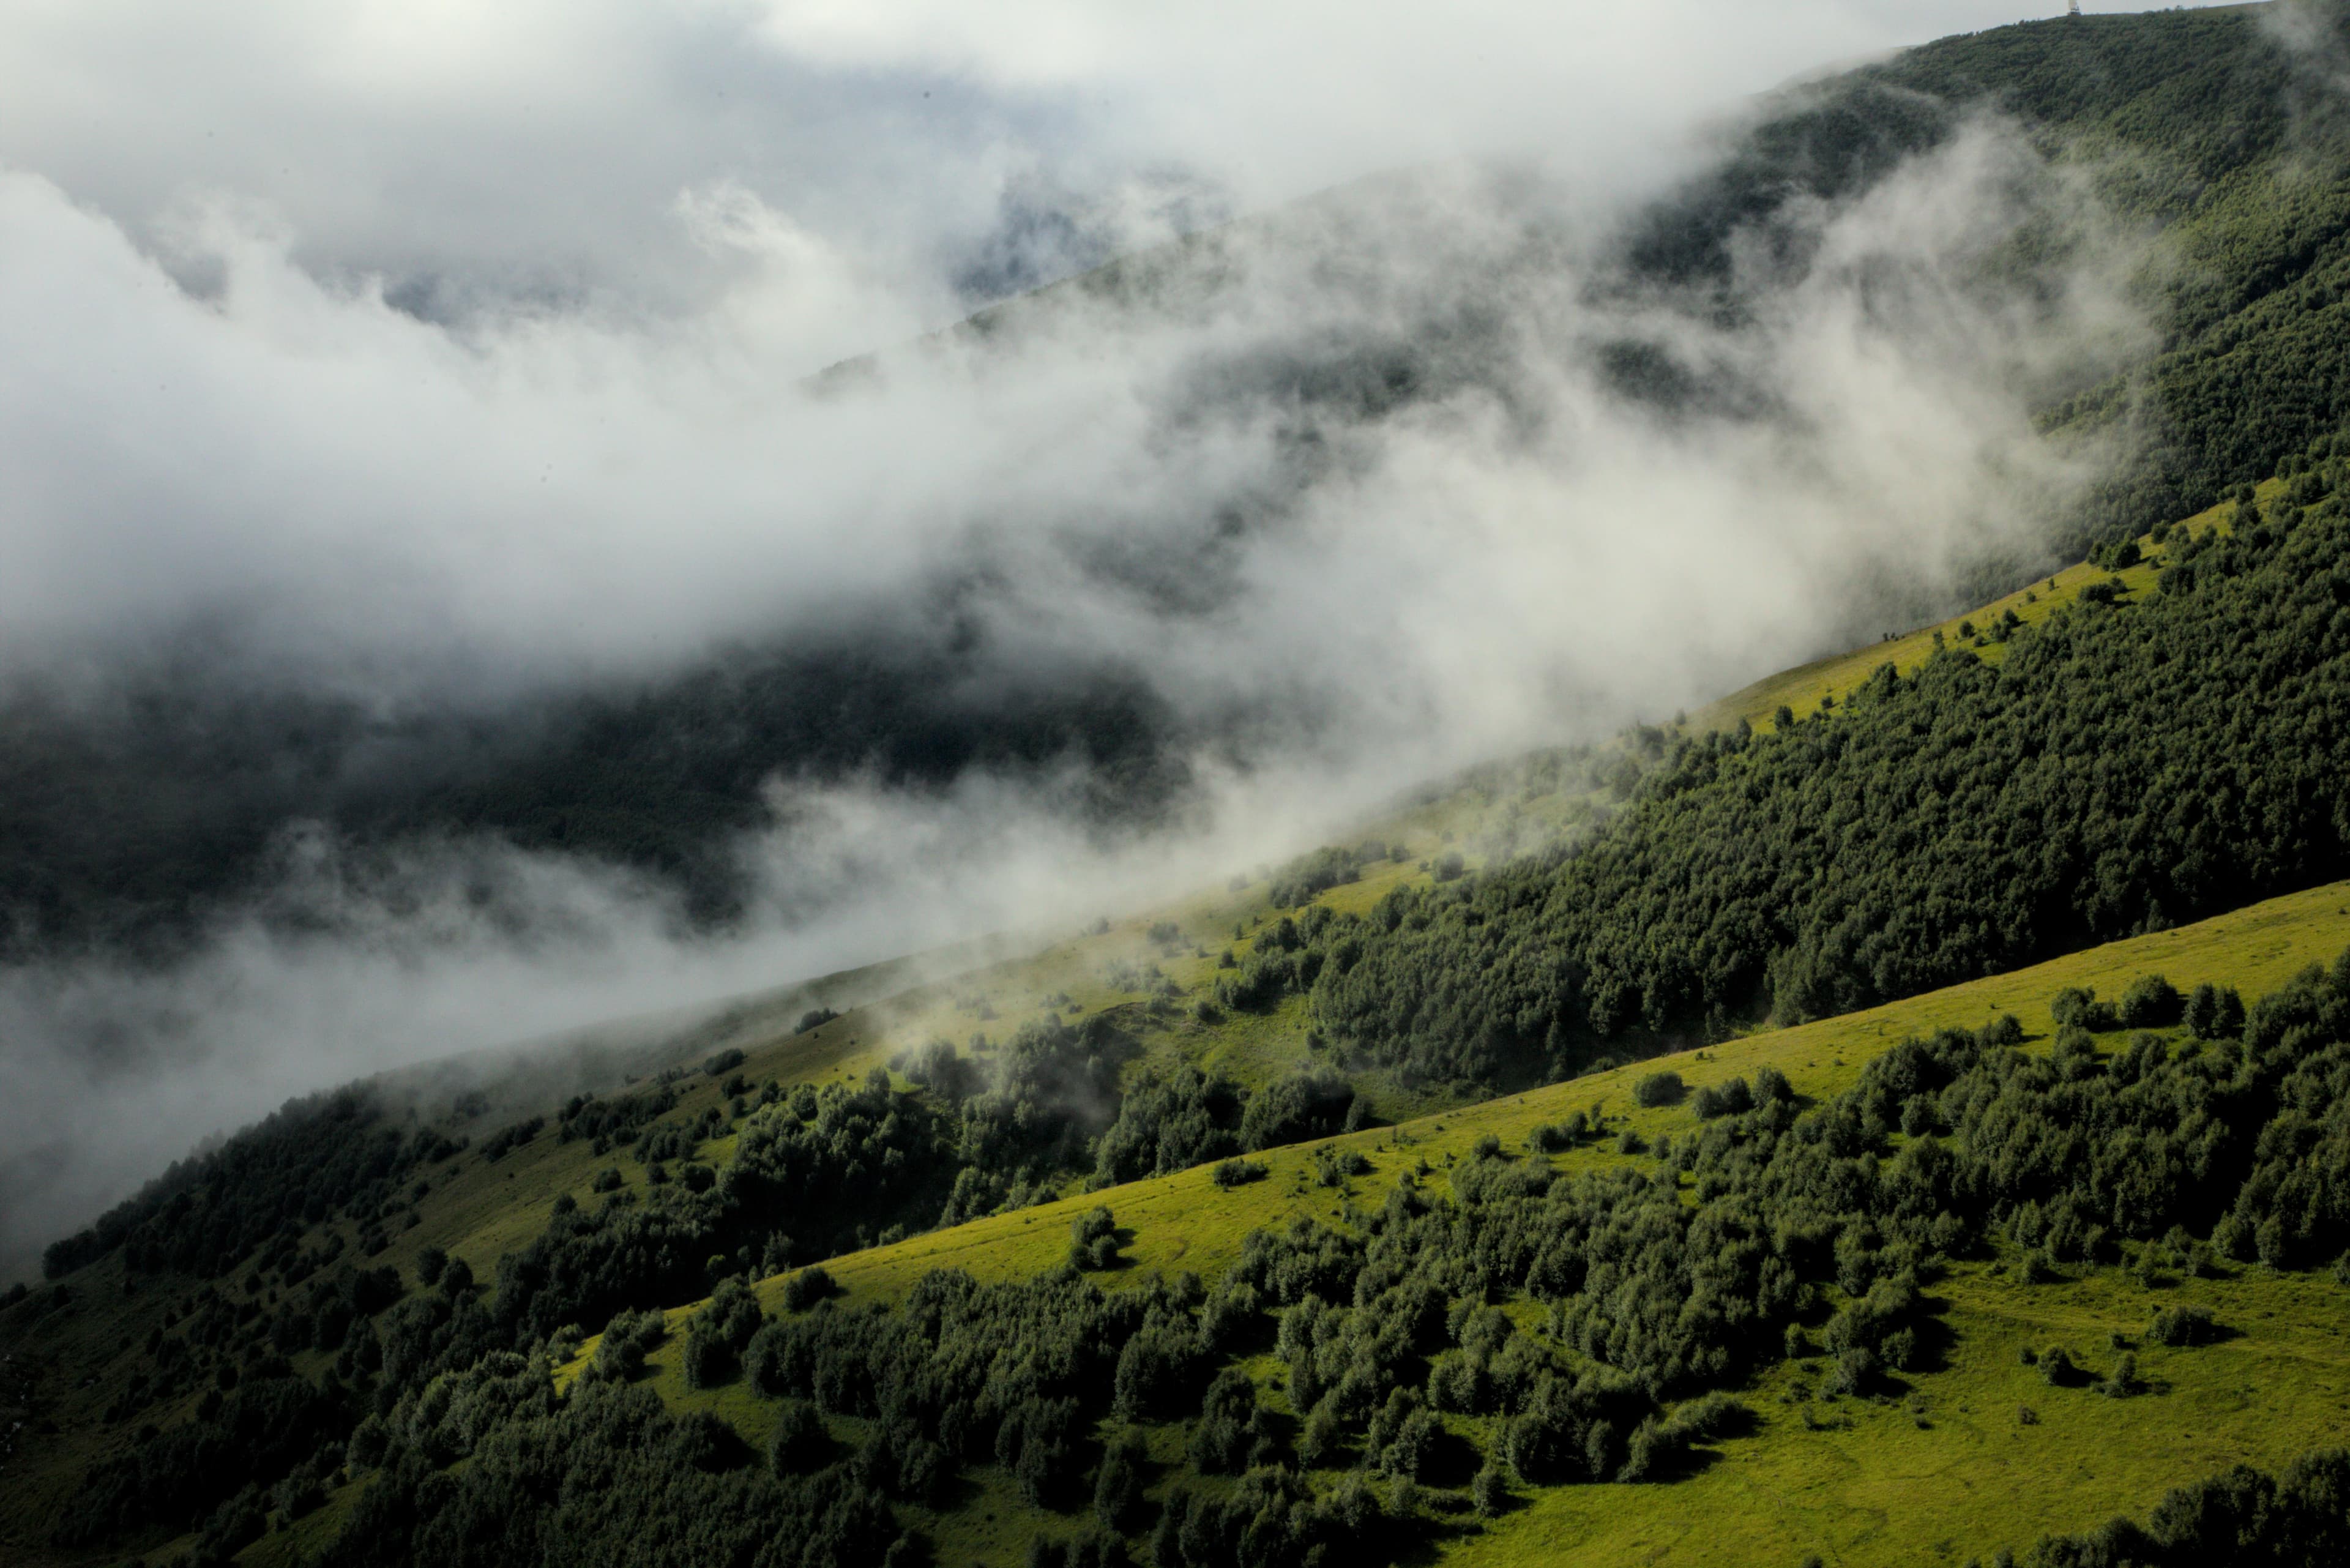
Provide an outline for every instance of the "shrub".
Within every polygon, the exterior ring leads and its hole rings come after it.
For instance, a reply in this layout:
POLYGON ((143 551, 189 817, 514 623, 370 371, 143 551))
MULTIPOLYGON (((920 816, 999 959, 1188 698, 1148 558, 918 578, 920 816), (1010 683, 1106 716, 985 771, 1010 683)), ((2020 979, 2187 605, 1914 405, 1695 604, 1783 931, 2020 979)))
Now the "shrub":
POLYGON ((1876 1354, 1865 1345, 1851 1345, 1838 1352, 1830 1375, 1831 1385, 1837 1393, 1858 1395, 1866 1392, 1874 1380, 1877 1367, 1876 1354))
POLYGON ((1329 1069, 1317 1067, 1285 1076, 1258 1091, 1249 1101, 1241 1121, 1240 1138, 1243 1149, 1255 1150, 1339 1133, 1357 1098, 1353 1086, 1329 1069))
POLYGON ((781 1303, 787 1312, 799 1313, 839 1293, 839 1287, 825 1269, 819 1266, 811 1266, 796 1272, 786 1281, 781 1303))
POLYGON ((738 1048, 729 1047, 715 1054, 703 1062, 702 1071, 709 1077, 719 1078, 743 1064, 746 1059, 745 1053, 738 1048))
POLYGON ((1107 1206, 1098 1206, 1072 1220, 1071 1265, 1082 1271, 1100 1271, 1116 1266, 1119 1247, 1113 1213, 1107 1206))
POLYGON ((641 1371, 647 1353, 667 1337, 665 1321, 660 1311, 619 1312, 608 1322, 588 1368, 589 1375, 599 1380, 627 1381, 641 1371))
POLYGON ((1506 1480, 1497 1460, 1490 1458, 1476 1473, 1471 1484, 1471 1500, 1480 1517, 1495 1518, 1507 1507, 1508 1493, 1506 1480))
POLYGON ((2208 1344, 2217 1337, 2218 1326, 2210 1308, 2195 1305, 2184 1305, 2161 1310, 2156 1314, 2147 1336, 2157 1343, 2168 1346, 2182 1347, 2208 1344))
POLYGON ((1097 1474, 1094 1501, 1096 1512, 1104 1528, 1113 1532, 1124 1531, 1142 1499, 1143 1468, 1148 1455, 1140 1443, 1128 1435, 1107 1446, 1097 1474))
POLYGON ((2197 985, 2186 1002, 2182 1014, 2189 1033, 2197 1039, 2208 1041, 2237 1037, 2241 1033, 2245 1021, 2245 1009, 2240 996, 2232 988, 2220 988, 2206 982, 2197 985))
POLYGON ((1267 1167, 1262 1163, 1239 1158, 1232 1158, 1220 1162, 1212 1169, 1211 1178, 1218 1188, 1229 1189, 1264 1179, 1268 1173, 1267 1167))
POLYGON ((2093 988, 2067 987, 2059 991, 2051 1002, 2051 1016, 2059 1028, 2076 1027, 2094 1033, 2106 1032, 2119 1026, 2120 1020, 2112 1005, 2096 1002, 2093 988))
POLYGON ((2126 988, 2119 1005, 2119 1021, 2123 1027, 2149 1029, 2167 1027, 2178 1022, 2183 1009, 2183 1000, 2178 991, 2160 974, 2142 976, 2126 988))
POLYGON ((1327 1468, 1335 1465, 1340 1457, 1345 1439, 1343 1425, 1336 1411, 1337 1400, 1326 1398, 1315 1405, 1305 1422, 1298 1441, 1298 1454, 1301 1464, 1307 1468, 1327 1468))
POLYGON ((1637 1082, 1634 1088, 1634 1098, 1640 1106, 1653 1108, 1679 1103, 1686 1092, 1684 1083, 1678 1073, 1668 1070, 1647 1075, 1637 1082))
POLYGON ((1742 1114, 1753 1108, 1754 1096, 1744 1077, 1733 1077, 1722 1085, 1703 1086, 1697 1090, 1693 1098, 1693 1109, 1700 1119, 1711 1119, 1726 1115, 1742 1114))
POLYGON ((798 1020, 795 1033, 805 1033, 816 1029, 841 1016, 838 1012, 828 1007, 819 1007, 805 1012, 798 1020))
POLYGON ((769 1449, 770 1464, 778 1476, 807 1474, 823 1469, 832 1459, 836 1447, 825 1422, 814 1407, 802 1399, 785 1399, 779 1409, 769 1449))
POLYGON ((719 1281, 709 1302, 688 1320, 682 1368, 689 1386, 706 1387, 722 1384, 733 1376, 749 1343, 765 1321, 755 1297, 740 1275, 730 1275, 719 1281))

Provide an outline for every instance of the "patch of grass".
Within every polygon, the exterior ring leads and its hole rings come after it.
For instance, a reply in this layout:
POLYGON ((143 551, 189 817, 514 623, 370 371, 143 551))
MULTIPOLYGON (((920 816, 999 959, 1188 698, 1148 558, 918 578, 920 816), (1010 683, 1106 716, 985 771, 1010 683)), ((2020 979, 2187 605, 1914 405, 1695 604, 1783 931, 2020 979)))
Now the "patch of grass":
POLYGON ((1480 1568, 1541 1563, 1796 1563, 1813 1552, 1838 1565, 1989 1559, 2002 1546, 2021 1553, 2042 1533, 2088 1528, 2119 1512, 2141 1516, 2172 1487, 2241 1462, 2276 1469, 2307 1449, 2340 1442, 2350 1389, 2350 1293, 2317 1276, 2262 1277, 2257 1272, 2150 1292, 2112 1268, 2072 1282, 2026 1287, 1974 1262, 1929 1289, 1954 1339, 1946 1368, 1908 1379, 1922 1411, 1903 1399, 1782 1402, 1780 1396, 1820 1389, 1819 1371, 1783 1364, 1743 1395, 1762 1422, 1756 1435, 1721 1445, 1716 1463, 1670 1486, 1567 1487, 1530 1490, 1523 1510, 1447 1547, 1446 1560, 1480 1568), (2241 1336, 2205 1348, 2136 1350, 2146 1391, 2114 1400, 2087 1386, 2052 1388, 2015 1354, 2018 1345, 2065 1345, 2097 1373, 2108 1364, 2107 1333, 2141 1334, 2154 1309, 2176 1300, 2207 1304, 2241 1336))

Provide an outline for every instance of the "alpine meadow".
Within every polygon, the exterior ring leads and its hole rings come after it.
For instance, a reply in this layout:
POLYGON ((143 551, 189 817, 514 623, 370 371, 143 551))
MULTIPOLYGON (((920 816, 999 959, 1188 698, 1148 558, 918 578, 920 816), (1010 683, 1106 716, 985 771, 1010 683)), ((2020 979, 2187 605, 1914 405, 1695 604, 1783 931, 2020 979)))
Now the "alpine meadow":
POLYGON ((1326 1568, 1648 1563, 2193 1568, 2350 1563, 2350 3, 2315 0, 2012 19, 1968 1, 1464 8, 1313 21, 1290 5, 1145 14, 1014 0, 986 22, 931 5, 267 6, 193 19, 108 0, 1 20, 0 493, 0 1560, 31 1568, 1326 1568))

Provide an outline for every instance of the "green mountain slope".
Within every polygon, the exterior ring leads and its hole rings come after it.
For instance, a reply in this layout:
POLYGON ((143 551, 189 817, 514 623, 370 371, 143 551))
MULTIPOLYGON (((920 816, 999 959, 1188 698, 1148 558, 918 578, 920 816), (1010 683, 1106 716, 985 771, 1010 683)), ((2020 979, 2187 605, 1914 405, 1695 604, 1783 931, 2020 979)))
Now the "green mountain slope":
MULTIPOLYGON (((1919 1316, 1939 1348, 1856 1394, 1836 1394, 1830 1302, 1794 1315, 1811 1328, 1794 1356, 1776 1357, 1735 1385, 1752 1424, 1700 1447, 1691 1468, 1633 1485, 1537 1485, 1512 1473, 1502 1512, 1475 1521, 1466 1497, 1438 1487, 1404 1512, 1383 1492, 1389 1529, 1466 1561, 1611 1561, 1654 1552, 1688 1562, 1795 1561, 1810 1551, 1844 1563, 1988 1553, 2150 1506, 2172 1486, 2241 1461, 2281 1469, 2306 1450, 2340 1441, 2350 1416, 2350 1294, 2329 1274, 2289 1272, 2162 1241, 2119 1243, 2116 1257, 2045 1260, 1994 1230, 1979 1245, 1925 1268, 1919 1316), (2220 1327, 2215 1343, 2167 1345, 2149 1336, 2158 1313, 2207 1310, 2220 1327), (2056 1385, 2019 1353, 2063 1348, 2089 1371, 2056 1385), (2125 1352, 2137 1371, 2119 1397, 2096 1386, 2125 1352)), ((1401 1186, 1481 1203, 1461 1172, 1544 1165, 1558 1191, 1578 1178, 1659 1169, 1659 1148, 1731 1124, 1704 1121, 1689 1103, 1641 1106, 1638 1081, 1658 1069, 1677 1072, 1691 1093, 1782 1071, 1804 1103, 1831 1103, 1872 1082, 1871 1064, 1898 1042, 2046 1010, 2070 986, 2119 996, 2145 974, 2278 989, 2350 940, 2350 887, 2335 886, 1846 1018, 1770 1033, 1432 1117, 1267 1153, 1263 1179, 1225 1189, 1203 1168, 938 1231, 827 1265, 845 1294, 818 1316, 899 1310, 938 1268, 1008 1284, 1050 1273, 1067 1253, 1071 1220, 1106 1202, 1127 1237, 1118 1268, 1094 1277, 1105 1291, 1150 1291, 1180 1270, 1213 1279, 1257 1252, 1249 1239, 1300 1223, 1360 1226, 1401 1186), (1597 1111, 1607 1136, 1541 1157, 1526 1153, 1542 1130, 1597 1111), (1368 1166, 1324 1185, 1351 1150, 1368 1166)), ((944 1563, 1000 1561, 1038 1536, 1076 1538, 1088 1528, 1082 1495, 1059 1509, 1028 1501, 1016 1477, 983 1464, 933 1505, 905 1504, 944 1563)), ((641 1375, 674 1411, 710 1410, 764 1449, 786 1403, 757 1393, 755 1373, 695 1390, 683 1376, 696 1309, 675 1308, 641 1375)), ((1110 1420, 1087 1435, 1107 1444, 1139 1432, 1152 1462, 1144 1504, 1231 1491, 1232 1482, 1200 1475, 1190 1452, 1201 1423, 1110 1420)), ((1230 1345, 1276 1427, 1295 1438, 1295 1366, 1283 1362, 1266 1322, 1230 1345)), ((2150 1035, 2191 1056, 2191 1031, 2175 1025, 2096 1035, 2088 1073, 2117 1076, 2150 1035)), ((1479 1450, 1509 1447, 1507 1417, 1471 1408, 1444 1414, 1444 1432, 1479 1450)), ((1487 1286, 1524 1339, 1560 1343, 1534 1301, 1487 1286)), ((323 1543, 365 1486, 349 1489, 286 1545, 323 1543)), ((827 1422, 847 1453, 876 1423, 837 1413, 827 1422)), ((568 1386, 597 1358, 594 1339, 554 1376, 568 1386)), ((1707 1158, 1681 1176, 1686 1198, 1705 1204, 1707 1158)), ((763 1306, 787 1314, 785 1277, 758 1287, 763 1306)), ((2024 1043, 2024 1055, 2045 1060, 2055 1042, 2044 1032, 2024 1043)))
POLYGON ((1646 265, 1707 298, 1723 236, 1802 190, 1834 196, 1955 125, 1958 104, 1989 94, 2209 265, 2144 278, 2166 313, 2166 358, 2051 412, 2052 429, 2136 420, 2153 456, 2103 501, 2096 558, 1948 621, 1767 680, 1692 717, 1471 773, 1329 847, 1172 907, 1046 942, 845 976, 575 1056, 568 1075, 414 1076, 292 1105, 54 1249, 48 1282, 2 1303, 0 1542, 12 1560, 520 1561, 860 1564, 1143 1562, 1168 1568, 1422 1557, 1957 1562, 2155 1508, 2166 1489, 2248 1460, 2273 1472, 2343 1438, 2343 1293, 2329 1269, 2350 1243, 2350 448, 2331 382, 2334 127, 2310 84, 2241 12, 2037 25, 1939 45, 1832 83, 1757 131, 1748 156, 1648 237, 1646 265))

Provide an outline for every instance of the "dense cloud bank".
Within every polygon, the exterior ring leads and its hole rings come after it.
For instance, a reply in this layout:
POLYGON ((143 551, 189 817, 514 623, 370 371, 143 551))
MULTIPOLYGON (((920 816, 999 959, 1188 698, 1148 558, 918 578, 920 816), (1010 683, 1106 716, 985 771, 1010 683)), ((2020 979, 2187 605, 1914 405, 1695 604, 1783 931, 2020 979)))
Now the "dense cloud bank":
MULTIPOLYGON (((220 123, 78 120, 50 94, 0 116, 0 464, 12 477, 0 546, 0 671, 10 723, 12 964, 0 973, 0 1247, 21 1248, 215 1127, 294 1090, 383 1065, 750 987, 1009 925, 1071 919, 1280 851, 1413 781, 1494 752, 1599 733, 1911 617, 1991 563, 2037 564, 2044 523, 2106 454, 2049 450, 2029 411, 2144 345, 2139 323, 2105 283, 2131 243, 2006 126, 1984 119, 1848 200, 1784 203, 1699 299, 1627 269, 1627 215, 1704 154, 1676 133, 1772 57, 1610 16, 1586 38, 1584 108, 1539 109, 1525 59, 1480 95, 1452 53, 1437 57, 1424 116, 1333 89, 1393 80, 1408 29, 1291 75, 1323 129, 1283 146, 1275 92, 1193 31, 1107 35, 1046 6, 1015 15, 1000 47, 890 10, 858 25, 778 9, 691 16, 648 42, 603 8, 536 36, 355 23, 256 101, 205 100, 220 123), (941 334, 972 299, 1141 246, 1139 261, 941 334), (1365 181, 1174 243, 1178 231, 1341 174, 1411 160, 1421 171, 1365 181), (1637 103, 1599 88, 1601 61, 1670 63, 1637 103)), ((153 58, 116 49, 127 10, 41 11, 0 46, 0 79, 78 59, 88 104, 121 106, 153 58)), ((1799 14, 1783 67, 1886 40, 1850 7, 1799 14)), ((249 59, 215 63, 224 82, 302 53, 305 26, 265 7, 249 59)), ((1533 37, 1530 21, 1496 9, 1463 20, 1470 39, 1533 37)))

